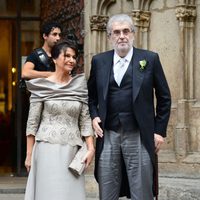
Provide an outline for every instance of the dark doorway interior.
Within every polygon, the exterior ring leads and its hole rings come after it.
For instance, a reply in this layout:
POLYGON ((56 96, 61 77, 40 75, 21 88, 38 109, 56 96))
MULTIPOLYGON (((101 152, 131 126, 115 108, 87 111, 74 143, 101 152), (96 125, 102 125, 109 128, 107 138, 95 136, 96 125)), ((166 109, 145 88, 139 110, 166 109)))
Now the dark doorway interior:
POLYGON ((32 50, 40 45, 40 0, 15 0, 17 1, 0 0, 0 28, 1 26, 0 49, 0 175, 14 174, 21 175, 26 174, 24 164, 26 144, 25 128, 27 117, 24 110, 28 109, 28 104, 27 97, 20 91, 18 86, 21 75, 21 69, 26 57, 32 50))

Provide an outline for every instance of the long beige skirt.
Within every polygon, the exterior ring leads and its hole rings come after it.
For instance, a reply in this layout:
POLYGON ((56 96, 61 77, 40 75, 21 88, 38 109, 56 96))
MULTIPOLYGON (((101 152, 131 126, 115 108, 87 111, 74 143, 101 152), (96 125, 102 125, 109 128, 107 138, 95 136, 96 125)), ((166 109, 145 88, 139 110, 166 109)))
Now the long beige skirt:
POLYGON ((36 142, 34 146, 32 157, 32 164, 27 183, 25 195, 25 200, 86 200, 85 189, 85 182, 84 175, 79 177, 75 177, 68 169, 70 162, 75 154, 77 147, 73 147, 69 145, 52 144, 43 142, 36 142))

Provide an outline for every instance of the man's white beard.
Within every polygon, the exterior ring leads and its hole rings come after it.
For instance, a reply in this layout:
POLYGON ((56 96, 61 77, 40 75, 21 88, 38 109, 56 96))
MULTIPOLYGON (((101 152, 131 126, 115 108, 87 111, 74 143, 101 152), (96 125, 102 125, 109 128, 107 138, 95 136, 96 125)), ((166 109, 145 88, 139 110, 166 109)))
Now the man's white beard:
POLYGON ((126 44, 119 47, 119 44, 118 46, 115 44, 113 44, 113 47, 116 52, 120 55, 126 56, 132 47, 133 45, 133 41, 135 40, 133 40, 128 43, 126 43, 126 44))
POLYGON ((125 53, 129 51, 130 50, 130 46, 128 45, 124 45, 126 46, 116 47, 116 51, 119 52, 125 53))
POLYGON ((126 56, 131 48, 132 46, 129 44, 125 44, 127 45, 121 46, 119 47, 118 45, 118 47, 114 45, 114 48, 116 52, 120 55, 125 55, 126 56))

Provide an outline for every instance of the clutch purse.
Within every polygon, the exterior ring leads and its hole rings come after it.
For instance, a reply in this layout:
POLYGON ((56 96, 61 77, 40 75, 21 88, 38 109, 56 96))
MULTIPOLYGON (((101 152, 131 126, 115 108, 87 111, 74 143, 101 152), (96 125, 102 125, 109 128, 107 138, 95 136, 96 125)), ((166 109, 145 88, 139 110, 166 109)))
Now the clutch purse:
POLYGON ((69 168, 70 171, 76 176, 80 176, 83 172, 85 168, 85 162, 82 162, 83 159, 87 152, 87 147, 86 142, 83 142, 83 143, 82 147, 78 149, 77 154, 76 152, 75 156, 71 162, 68 168, 69 168))

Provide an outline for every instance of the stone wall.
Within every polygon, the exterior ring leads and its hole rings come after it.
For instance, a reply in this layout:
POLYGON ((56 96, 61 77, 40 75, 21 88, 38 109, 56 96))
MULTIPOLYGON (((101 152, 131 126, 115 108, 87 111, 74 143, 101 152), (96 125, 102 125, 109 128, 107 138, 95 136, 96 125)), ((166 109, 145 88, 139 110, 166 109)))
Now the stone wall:
POLYGON ((79 50, 79 54, 77 70, 76 70, 78 73, 83 72, 83 52, 84 34, 83 36, 84 30, 84 23, 83 25, 84 17, 84 1, 82 0, 50 0, 52 1, 47 0, 43 0, 42 2, 41 0, 41 24, 47 21, 55 21, 61 24, 63 28, 63 37, 70 37, 70 39, 74 40, 78 46, 79 50))
POLYGON ((84 22, 85 26, 84 53, 84 69, 87 76, 89 76, 91 57, 95 54, 110 49, 106 36, 105 26, 109 16, 119 13, 128 13, 133 19, 137 28, 135 46, 151 50, 159 53, 162 64, 168 81, 172 96, 172 102, 171 115, 168 128, 168 136, 162 150, 159 154, 159 162, 160 174, 171 177, 187 177, 200 178, 200 172, 200 91, 199 87, 200 83, 200 67, 200 58, 198 55, 200 48, 200 22, 199 18, 200 12, 200 0, 146 0, 142 1, 138 0, 85 0, 84 10, 85 8, 84 22))

